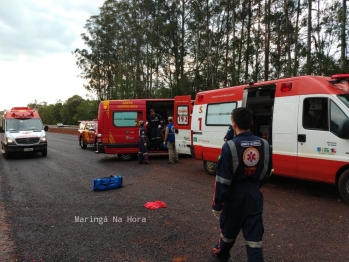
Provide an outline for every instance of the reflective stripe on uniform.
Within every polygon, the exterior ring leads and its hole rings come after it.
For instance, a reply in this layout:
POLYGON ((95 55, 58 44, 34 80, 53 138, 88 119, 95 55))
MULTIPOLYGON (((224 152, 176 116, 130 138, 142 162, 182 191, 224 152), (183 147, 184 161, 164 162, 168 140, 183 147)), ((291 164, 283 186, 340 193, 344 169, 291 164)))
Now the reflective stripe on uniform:
POLYGON ((262 248, 262 241, 257 242, 251 241, 246 241, 246 245, 252 248, 262 248))
POLYGON ((231 151, 232 157, 233 171, 233 173, 234 175, 237 169, 239 164, 237 150, 235 144, 235 143, 230 140, 226 142, 229 146, 231 151))
POLYGON ((235 241, 235 239, 229 239, 224 237, 222 233, 221 232, 220 237, 225 243, 234 243, 235 241))
POLYGON ((264 155, 264 166, 260 176, 260 180, 262 180, 266 174, 268 170, 269 162, 269 156, 270 158, 269 151, 270 153, 269 143, 266 141, 268 140, 262 139, 264 143, 264 150, 265 154, 264 155))
POLYGON ((216 181, 222 183, 220 184, 224 184, 230 186, 230 185, 232 181, 233 180, 226 179, 221 177, 217 175, 216 177, 216 181))

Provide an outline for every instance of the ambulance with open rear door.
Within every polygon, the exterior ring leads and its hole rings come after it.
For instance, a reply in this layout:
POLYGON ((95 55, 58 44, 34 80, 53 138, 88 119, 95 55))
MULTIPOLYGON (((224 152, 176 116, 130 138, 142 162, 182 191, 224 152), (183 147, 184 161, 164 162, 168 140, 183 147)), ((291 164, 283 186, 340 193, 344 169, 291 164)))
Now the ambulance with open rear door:
POLYGON ((272 146, 274 174, 308 180, 318 181, 337 185, 340 193, 345 201, 349 203, 349 74, 338 74, 331 77, 317 76, 301 76, 267 81, 201 92, 196 95, 193 111, 191 128, 192 134, 192 154, 196 159, 203 160, 204 167, 207 173, 215 175, 216 165, 223 143, 223 139, 230 124, 230 114, 235 107, 249 107, 254 113, 253 132, 270 141, 272 146))
MULTIPOLYGON (((113 154, 117 154, 121 159, 126 160, 135 159, 138 153, 139 121, 147 122, 150 114, 150 109, 154 109, 156 113, 160 115, 165 123, 168 117, 172 116, 174 119, 176 146, 179 154, 191 154, 190 148, 191 144, 190 138, 191 134, 190 127, 192 103, 191 95, 185 96, 177 96, 173 99, 141 99, 119 100, 110 100, 102 101, 99 106, 98 117, 97 153, 113 154)), ((149 154, 159 154, 168 153, 167 147, 163 147, 159 150, 154 150, 155 146, 152 142, 150 131, 148 128, 148 141, 147 145, 149 154)), ((165 124, 159 128, 164 132, 165 124)))

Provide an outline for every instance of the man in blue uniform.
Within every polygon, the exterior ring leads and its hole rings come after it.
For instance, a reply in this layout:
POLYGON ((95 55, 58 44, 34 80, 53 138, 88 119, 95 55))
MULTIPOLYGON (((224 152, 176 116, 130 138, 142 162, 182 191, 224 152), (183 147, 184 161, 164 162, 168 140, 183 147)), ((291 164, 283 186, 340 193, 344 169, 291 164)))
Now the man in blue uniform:
POLYGON ((168 117, 168 121, 169 123, 166 128, 165 132, 164 145, 167 141, 167 146, 169 154, 169 162, 167 163, 171 164, 178 163, 178 153, 176 148, 175 137, 175 130, 173 121, 173 117, 168 117))
POLYGON ((150 133, 152 142, 152 144, 155 150, 159 150, 160 149, 161 137, 161 128, 159 128, 163 122, 162 117, 158 114, 156 114, 154 109, 151 109, 150 112, 151 113, 148 119, 148 121, 150 129, 150 133))
POLYGON ((144 127, 144 123, 141 119, 141 121, 139 121, 140 128, 139 129, 139 135, 138 144, 139 148, 138 157, 138 163, 141 164, 146 163, 144 164, 149 164, 148 159, 147 140, 147 132, 145 128, 144 127))
POLYGON ((254 135, 250 130, 253 119, 253 114, 251 110, 244 107, 233 109, 232 116, 232 125, 236 135, 233 139, 228 141, 223 145, 221 153, 218 160, 214 194, 212 205, 212 211, 215 216, 220 222, 221 233, 217 244, 214 245, 212 251, 213 256, 219 261, 228 261, 230 255, 230 251, 233 246, 238 235, 241 229, 246 242, 246 249, 249 262, 259 262, 264 261, 262 250, 262 240, 264 229, 262 218, 263 208, 263 196, 260 190, 260 183, 263 178, 270 175, 271 169, 271 161, 270 148, 267 141, 254 135))

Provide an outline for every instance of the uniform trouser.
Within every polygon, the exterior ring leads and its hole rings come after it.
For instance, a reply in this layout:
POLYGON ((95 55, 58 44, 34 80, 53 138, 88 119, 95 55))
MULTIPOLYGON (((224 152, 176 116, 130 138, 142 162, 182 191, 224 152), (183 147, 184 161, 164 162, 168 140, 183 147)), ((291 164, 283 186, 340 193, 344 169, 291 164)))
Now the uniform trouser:
POLYGON ((151 130, 151 135, 152 143, 155 149, 159 149, 160 148, 161 138, 161 130, 158 128, 152 127, 151 130))
POLYGON ((143 141, 138 141, 139 150, 138 155, 138 163, 147 162, 148 162, 148 153, 147 146, 144 146, 144 145, 143 141))
POLYGON ((169 155, 169 162, 174 163, 172 162, 178 161, 178 153, 176 147, 175 142, 167 142, 168 151, 169 155))
POLYGON ((230 252, 241 229, 246 243, 246 247, 248 262, 262 262, 264 261, 262 249, 262 240, 264 229, 262 217, 263 209, 263 197, 260 192, 260 196, 248 196, 245 201, 236 201, 239 203, 225 203, 220 218, 221 235, 215 253, 220 261, 227 261, 230 256, 230 252))

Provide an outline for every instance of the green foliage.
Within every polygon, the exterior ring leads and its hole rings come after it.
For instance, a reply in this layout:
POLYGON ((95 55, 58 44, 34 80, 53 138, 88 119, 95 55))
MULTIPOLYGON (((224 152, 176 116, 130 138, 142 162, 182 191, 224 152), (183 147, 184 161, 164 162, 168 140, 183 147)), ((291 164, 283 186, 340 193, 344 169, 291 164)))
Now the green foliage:
POLYGON ((28 107, 38 110, 43 123, 45 124, 54 125, 58 123, 62 123, 66 125, 77 125, 79 120, 89 120, 96 119, 98 114, 98 110, 99 100, 85 100, 77 95, 75 95, 67 99, 64 103, 58 101, 57 103, 48 105, 47 102, 43 102, 39 103, 35 100, 34 104, 29 102, 28 107))
MULTIPOLYGON (((176 95, 189 94, 194 95, 201 90, 206 90, 245 83, 248 78, 258 81, 309 73, 309 67, 312 74, 329 75, 339 72, 341 61, 344 68, 348 68, 348 59, 342 55, 348 37, 342 33, 347 33, 347 18, 342 6, 342 0, 287 0, 283 1, 265 0, 222 1, 180 0, 148 0, 140 1, 118 0, 106 0, 101 8, 99 14, 88 19, 82 37, 86 45, 86 49, 76 49, 73 53, 77 59, 77 65, 81 70, 81 77, 88 81, 87 90, 97 95, 99 100, 162 97, 172 97, 176 95), (308 32, 308 22, 311 28, 308 32), (313 18, 309 23, 308 17, 313 18)), ((62 105, 61 118, 73 121, 70 110, 62 105)))

